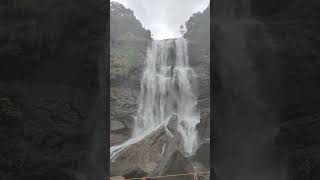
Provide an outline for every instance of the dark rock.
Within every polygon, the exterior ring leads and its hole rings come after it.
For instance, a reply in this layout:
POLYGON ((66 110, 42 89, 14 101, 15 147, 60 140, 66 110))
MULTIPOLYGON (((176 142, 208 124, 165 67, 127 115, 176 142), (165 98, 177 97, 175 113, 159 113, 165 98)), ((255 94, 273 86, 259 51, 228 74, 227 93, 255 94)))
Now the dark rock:
POLYGON ((196 105, 200 108, 198 109, 204 109, 210 107, 210 97, 206 98, 198 99, 198 104, 196 105))
POLYGON ((209 143, 205 143, 201 145, 196 152, 195 159, 197 161, 204 165, 207 169, 210 169, 210 145, 209 143))
POLYGON ((203 110, 201 113, 200 117, 200 121, 196 126, 197 131, 198 129, 198 134, 200 138, 201 141, 205 141, 205 139, 210 138, 210 113, 208 109, 207 110, 203 110))
POLYGON ((126 179, 135 178, 139 178, 144 177, 148 174, 141 169, 142 168, 136 167, 135 168, 129 169, 125 172, 124 171, 123 177, 128 178, 126 179))
POLYGON ((115 161, 119 163, 124 162, 124 163, 129 162, 138 166, 142 168, 145 172, 150 173, 154 169, 156 164, 158 164, 162 160, 169 157, 174 152, 178 150, 182 150, 183 148, 182 140, 180 134, 177 132, 171 132, 172 134, 168 133, 165 127, 160 127, 160 128, 144 138, 140 141, 135 144, 130 145, 127 149, 122 152, 115 160, 115 161))
POLYGON ((130 138, 130 136, 122 133, 110 133, 110 147, 115 145, 120 144, 124 142, 130 138))
POLYGON ((172 132, 173 132, 177 131, 178 123, 178 119, 177 115, 173 114, 175 115, 172 115, 167 125, 167 128, 172 132))
POLYGON ((110 126, 111 131, 115 131, 120 130, 125 128, 124 124, 122 122, 118 121, 111 121, 110 126))
POLYGON ((137 104, 137 93, 136 93, 129 88, 121 87, 115 87, 111 86, 110 94, 111 98, 111 103, 110 101, 111 109, 113 111, 110 111, 112 120, 119 121, 123 121, 132 120, 131 115, 135 113, 137 104))
MULTIPOLYGON (((160 162, 151 174, 151 176, 156 176, 171 175, 176 174, 193 173, 194 171, 192 164, 191 164, 187 158, 183 156, 181 152, 177 151, 175 151, 169 158, 160 162)), ((171 180, 193 180, 194 178, 192 174, 191 176, 171 177, 166 178, 166 179, 171 180)))
POLYGON ((132 169, 136 167, 131 163, 130 163, 127 161, 120 161, 122 162, 117 161, 115 162, 111 162, 110 165, 110 176, 120 176, 129 169, 132 169))
POLYGON ((190 65, 193 69, 196 75, 197 79, 197 90, 196 95, 198 96, 198 100, 197 107, 200 111, 200 122, 197 124, 196 129, 198 132, 198 141, 200 144, 206 141, 210 136, 210 93, 211 89, 210 84, 210 76, 212 69, 210 71, 210 64, 213 62, 210 62, 210 36, 211 38, 210 29, 210 7, 208 6, 203 13, 197 13, 192 16, 186 23, 187 31, 184 36, 189 41, 188 49, 190 65))
POLYGON ((125 116, 127 117, 122 120, 122 121, 124 124, 127 130, 132 130, 134 127, 134 119, 132 115, 127 115, 129 116, 125 116))
MULTIPOLYGON (((193 160, 192 159, 192 164, 195 172, 208 172, 210 169, 206 167, 201 163, 197 161, 193 160)), ((214 172, 211 171, 210 173, 201 173, 197 174, 198 179, 201 180, 209 180, 210 178, 210 174, 214 172)))
POLYGON ((141 168, 134 164, 127 161, 123 161, 119 162, 112 162, 110 168, 110 176, 122 176, 126 178, 137 178, 142 177, 147 175, 147 173, 141 169, 141 168))

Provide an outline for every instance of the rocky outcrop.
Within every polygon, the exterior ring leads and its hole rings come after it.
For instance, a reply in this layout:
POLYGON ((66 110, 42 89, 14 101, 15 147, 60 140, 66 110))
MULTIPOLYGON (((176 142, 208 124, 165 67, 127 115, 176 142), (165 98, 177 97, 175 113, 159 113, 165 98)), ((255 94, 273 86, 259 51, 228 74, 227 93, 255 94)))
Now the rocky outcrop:
POLYGON ((141 169, 142 168, 137 167, 136 168, 128 170, 126 173, 125 171, 123 177, 127 179, 134 178, 141 178, 146 176, 148 174, 141 169))
POLYGON ((208 138, 210 138, 210 8, 209 6, 201 13, 196 13, 185 23, 187 31, 184 35, 185 38, 188 39, 189 45, 189 57, 190 65, 194 70, 197 75, 198 83, 198 107, 200 110, 200 122, 197 126, 198 131, 200 139, 200 144, 208 138))
MULTIPOLYGON (((174 152, 178 150, 183 150, 182 138, 180 134, 177 130, 178 123, 176 116, 173 116, 167 125, 161 127, 150 134, 138 142, 131 145, 118 156, 115 160, 118 163, 122 164, 122 163, 126 164, 129 163, 134 164, 142 168, 145 172, 150 173, 156 166, 159 163, 164 159, 167 159, 174 152)), ((122 175, 121 173, 116 175, 122 175)), ((114 169, 117 171, 117 168, 114 169)))
MULTIPOLYGON (((192 164, 189 161, 181 152, 177 151, 176 151, 167 159, 166 159, 159 163, 151 174, 151 176, 160 176, 169 175, 182 174, 193 173, 194 171, 192 164)), ((193 175, 185 175, 187 176, 172 177, 168 177, 165 179, 174 180, 190 180, 194 179, 193 175)))
POLYGON ((111 146, 122 143, 130 137, 132 128, 133 128, 134 118, 137 108, 137 100, 140 89, 140 79, 142 74, 143 66, 148 45, 151 38, 150 31, 144 29, 141 23, 136 19, 132 10, 126 8, 121 4, 115 2, 111 2, 110 6, 110 44, 111 46, 110 53, 110 111, 111 129, 115 129, 114 125, 122 123, 125 127, 116 131, 111 131, 110 134, 112 138, 110 138, 111 142, 110 141, 111 146))
POLYGON ((127 161, 123 161, 121 162, 111 162, 110 176, 116 176, 120 175, 128 179, 131 178, 138 178, 143 177, 147 175, 148 174, 141 169, 141 168, 134 164, 127 161))
POLYGON ((194 157, 196 161, 201 163, 203 165, 208 169, 210 169, 210 143, 203 143, 198 149, 196 152, 195 157, 194 157))
POLYGON ((204 109, 206 110, 202 110, 200 118, 200 124, 199 122, 196 126, 197 131, 198 129, 198 134, 200 138, 200 143, 207 141, 210 137, 210 109, 204 109))
POLYGON ((134 120, 134 116, 136 112, 137 106, 137 91, 129 88, 119 87, 115 86, 110 88, 110 131, 110 145, 112 146, 116 144, 121 144, 119 143, 123 142, 128 139, 131 135, 131 131, 133 127, 134 120), (121 125, 121 128, 119 129, 118 125, 121 125))

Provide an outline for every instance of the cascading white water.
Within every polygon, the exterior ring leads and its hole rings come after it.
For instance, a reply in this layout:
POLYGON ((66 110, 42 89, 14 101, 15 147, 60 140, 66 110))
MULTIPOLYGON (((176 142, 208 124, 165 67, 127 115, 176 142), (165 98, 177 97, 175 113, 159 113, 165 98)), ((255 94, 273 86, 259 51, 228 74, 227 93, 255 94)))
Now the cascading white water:
POLYGON ((141 81, 141 90, 139 98, 139 102, 132 138, 126 142, 117 146, 114 146, 110 148, 111 159, 113 159, 127 147, 139 141, 160 127, 167 124, 169 120, 173 115, 177 115, 178 119, 178 131, 183 138, 184 152, 188 155, 192 154, 197 149, 197 136, 196 125, 199 121, 200 117, 197 107, 197 97, 194 92, 194 86, 196 83, 196 76, 193 70, 189 65, 187 40, 183 38, 175 39, 154 41, 148 51, 147 58, 145 64, 144 72, 141 81))

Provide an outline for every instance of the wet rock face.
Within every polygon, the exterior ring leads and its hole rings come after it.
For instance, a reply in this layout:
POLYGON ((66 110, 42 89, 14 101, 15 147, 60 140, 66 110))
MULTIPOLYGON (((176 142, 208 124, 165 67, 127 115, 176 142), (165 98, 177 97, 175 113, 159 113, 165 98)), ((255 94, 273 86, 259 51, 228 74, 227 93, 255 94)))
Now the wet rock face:
POLYGON ((129 138, 133 129, 134 123, 134 118, 133 118, 136 112, 137 104, 137 97, 138 93, 137 90, 133 90, 129 88, 121 87, 111 87, 110 106, 110 129, 111 127, 110 135, 114 138, 110 138, 110 144, 114 145, 115 144, 119 144, 123 142, 129 138), (125 137, 120 139, 114 137, 121 137, 125 137))
POLYGON ((188 45, 189 61, 190 65, 193 69, 196 75, 197 87, 197 92, 195 93, 198 97, 197 106, 200 112, 200 122, 196 127, 198 131, 199 139, 200 143, 210 136, 210 131, 210 71, 210 16, 210 7, 208 6, 203 13, 198 13, 193 15, 186 23, 187 32, 183 35, 188 41, 188 45))
POLYGON ((111 47, 110 52, 110 111, 111 129, 116 129, 111 131, 111 135, 110 142, 111 146, 121 143, 130 138, 132 130, 134 126, 134 116, 136 115, 137 109, 138 98, 140 90, 140 81, 143 69, 143 65, 145 58, 148 45, 151 38, 148 30, 144 29, 138 19, 136 19, 132 10, 126 8, 122 5, 113 1, 111 4, 110 19, 110 25, 111 29, 110 38, 111 47), (117 130, 119 123, 124 125, 125 127, 117 130))
MULTIPOLYGON (((168 132, 165 127, 162 127, 157 130, 135 144, 130 145, 127 149, 122 152, 115 160, 117 163, 124 164, 128 162, 136 165, 143 169, 145 172, 150 173, 154 169, 157 164, 171 155, 175 151, 183 148, 182 140, 180 134, 175 130, 168 132)), ((113 167, 112 163, 110 167, 113 167)))
POLYGON ((123 123, 119 121, 111 121, 110 127, 112 127, 110 129, 112 130, 110 131, 115 131, 124 129, 125 127, 123 123))
POLYGON ((123 133, 110 133, 110 139, 112 139, 112 141, 110 141, 110 146, 112 146, 120 144, 124 142, 130 138, 130 135, 127 135, 123 133))
POLYGON ((197 106, 200 111, 200 122, 197 126, 197 129, 200 137, 200 141, 204 140, 204 139, 209 137, 210 133, 210 56, 209 47, 204 44, 202 44, 196 40, 191 40, 193 41, 189 43, 189 51, 190 65, 193 69, 195 72, 197 76, 198 92, 197 91, 198 99, 197 106))
POLYGON ((176 115, 172 115, 172 116, 168 123, 166 127, 161 127, 157 130, 135 144, 131 145, 118 156, 113 164, 111 164, 111 171, 112 175, 124 175, 125 170, 120 170, 124 168, 127 169, 132 169, 126 167, 131 164, 135 164, 138 168, 139 166, 144 172, 151 173, 156 167, 158 163, 162 162, 163 159, 168 159, 175 151, 179 150, 183 150, 183 145, 182 138, 180 134, 177 130, 178 124, 178 119, 176 115))
POLYGON ((201 113, 200 123, 198 125, 197 123, 196 129, 198 130, 198 134, 200 138, 200 143, 204 142, 205 140, 206 142, 206 139, 210 138, 210 113, 208 109, 204 110, 201 113))
MULTIPOLYGON (((188 159, 181 154, 181 152, 177 151, 175 151, 169 158, 164 160, 157 165, 157 166, 151 174, 151 176, 156 176, 171 175, 176 174, 193 173, 194 171, 192 164, 190 163, 188 159)), ((170 177, 169 177, 165 179, 174 180, 191 180, 195 178, 192 175, 190 176, 170 177)))
POLYGON ((207 169, 210 169, 210 145, 209 143, 205 143, 201 145, 196 152, 196 154, 194 158, 199 162, 204 165, 207 169))
POLYGON ((178 123, 178 119, 177 115, 172 115, 172 116, 169 121, 167 125, 167 128, 172 132, 176 132, 177 131, 178 123))

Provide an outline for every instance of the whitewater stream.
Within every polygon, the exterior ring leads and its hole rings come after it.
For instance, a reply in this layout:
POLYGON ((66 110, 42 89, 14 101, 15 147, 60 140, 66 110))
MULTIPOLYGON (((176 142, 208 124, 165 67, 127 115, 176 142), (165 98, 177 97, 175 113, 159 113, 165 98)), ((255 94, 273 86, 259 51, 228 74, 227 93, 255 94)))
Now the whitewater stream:
MULTIPOLYGON (((193 70, 189 65, 188 48, 188 43, 186 39, 182 38, 177 39, 159 40, 154 40, 148 50, 141 82, 141 89, 138 101, 138 105, 137 114, 136 114, 132 136, 129 140, 119 145, 114 146, 110 148, 110 157, 113 162, 118 155, 131 145, 136 143, 143 139, 159 128, 164 126, 164 128, 174 114, 178 119, 178 131, 181 135, 183 140, 183 150, 187 156, 193 154, 198 147, 196 125, 200 120, 200 115, 197 106, 197 97, 195 92, 197 85, 197 80, 196 75, 193 70)), ((167 131, 170 135, 170 131, 166 128, 167 131)))

